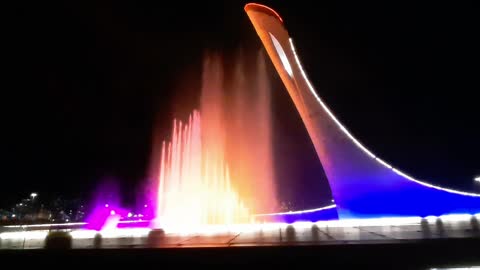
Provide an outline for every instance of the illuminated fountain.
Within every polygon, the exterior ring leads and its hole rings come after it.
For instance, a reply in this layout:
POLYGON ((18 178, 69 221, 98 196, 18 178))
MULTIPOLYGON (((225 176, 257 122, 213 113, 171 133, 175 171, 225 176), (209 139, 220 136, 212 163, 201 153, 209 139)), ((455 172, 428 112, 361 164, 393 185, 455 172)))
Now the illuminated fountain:
POLYGON ((160 227, 179 226, 196 226, 204 224, 234 224, 248 221, 249 213, 246 207, 232 187, 228 166, 221 157, 219 152, 202 146, 201 139, 201 124, 199 112, 194 111, 187 124, 175 120, 171 142, 163 144, 162 148, 157 207, 157 216, 160 227))
POLYGON ((227 81, 220 58, 215 56, 205 58, 203 69, 200 103, 200 111, 193 111, 186 122, 173 120, 173 130, 169 141, 163 141, 160 149, 153 149, 160 155, 157 176, 157 206, 156 217, 153 227, 185 231, 205 225, 225 225, 253 222, 251 213, 275 210, 276 203, 275 199, 274 180, 271 145, 270 97, 264 57, 259 57, 254 71, 249 74, 239 60, 236 66, 231 80, 227 81))

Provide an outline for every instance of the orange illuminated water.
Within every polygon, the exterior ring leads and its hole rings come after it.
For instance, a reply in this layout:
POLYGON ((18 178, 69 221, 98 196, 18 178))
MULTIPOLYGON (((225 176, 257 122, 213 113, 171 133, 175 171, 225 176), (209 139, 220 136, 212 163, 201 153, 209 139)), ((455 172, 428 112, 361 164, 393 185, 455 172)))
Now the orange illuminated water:
POLYGON ((225 75, 223 66, 219 57, 208 57, 204 60, 200 104, 200 111, 194 110, 186 121, 174 120, 172 133, 169 140, 163 141, 160 151, 159 164, 156 221, 155 226, 165 228, 193 227, 212 224, 235 224, 252 222, 251 214, 274 211, 276 207, 271 140, 270 92, 264 58, 260 54, 253 68, 247 68, 238 60, 230 79, 225 75))

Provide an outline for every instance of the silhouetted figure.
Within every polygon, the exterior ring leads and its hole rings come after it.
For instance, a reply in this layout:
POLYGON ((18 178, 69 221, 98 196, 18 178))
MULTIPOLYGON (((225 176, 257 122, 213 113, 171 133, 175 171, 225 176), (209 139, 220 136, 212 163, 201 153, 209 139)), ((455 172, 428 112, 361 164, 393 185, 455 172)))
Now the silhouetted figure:
POLYGON ((311 227, 312 239, 312 240, 316 242, 320 241, 320 231, 319 227, 315 224, 311 227))
POLYGON ((166 235, 165 237, 165 233, 163 229, 155 229, 151 231, 150 232, 147 239, 147 243, 148 247, 158 247, 164 242, 166 235))
POLYGON ((100 233, 97 233, 94 238, 93 243, 94 248, 99 249, 97 248, 101 248, 102 244, 102 237, 100 233))
POLYGON ((50 232, 47 236, 45 240, 45 248, 50 249, 71 249, 72 245, 72 239, 71 235, 67 232, 50 232))
POLYGON ((443 222, 439 217, 436 221, 436 225, 438 234, 441 236, 445 236, 445 230, 443 222))
POLYGON ((290 226, 287 226, 286 231, 286 239, 288 242, 292 242, 295 241, 296 235, 295 229, 292 225, 288 225, 290 226))
POLYGON ((478 218, 476 216, 472 216, 472 217, 470 221, 472 227, 472 231, 477 235, 480 234, 480 226, 478 218))
POLYGON ((422 219, 420 224, 421 226, 421 231, 424 239, 425 238, 431 238, 432 234, 428 220, 424 219, 422 219))

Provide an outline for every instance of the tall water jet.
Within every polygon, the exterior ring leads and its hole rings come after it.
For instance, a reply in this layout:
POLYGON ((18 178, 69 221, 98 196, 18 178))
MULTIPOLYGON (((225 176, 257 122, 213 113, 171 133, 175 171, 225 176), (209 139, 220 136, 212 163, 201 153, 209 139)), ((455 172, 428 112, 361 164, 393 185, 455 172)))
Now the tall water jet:
POLYGON ((268 212, 276 210, 271 138, 270 92, 264 58, 262 53, 255 61, 255 68, 249 69, 238 59, 231 79, 227 76, 220 57, 215 55, 206 57, 203 64, 200 102, 200 111, 194 110, 186 122, 174 120, 170 140, 162 142, 161 146, 154 149, 158 156, 155 160, 159 165, 157 169, 157 202, 155 227, 170 228, 177 230, 187 230, 200 226, 211 224, 230 224, 252 222, 251 213, 268 212))
POLYGON ((164 142, 161 151, 161 162, 159 175, 157 209, 157 227, 179 230, 187 230, 209 224, 227 224, 244 223, 249 221, 249 214, 248 210, 240 199, 237 193, 232 189, 228 166, 221 157, 221 152, 215 144, 211 149, 201 143, 202 129, 199 113, 195 110, 186 124, 175 119, 171 142, 164 142))
POLYGON ((239 191, 243 199, 254 208, 256 213, 275 212, 277 208, 273 161, 272 138, 271 92, 269 79, 264 55, 262 50, 256 57, 253 68, 246 62, 240 53, 235 63, 232 79, 227 87, 231 92, 228 108, 224 111, 228 122, 227 135, 227 146, 228 154, 227 159, 231 163, 232 177, 239 182, 239 191))

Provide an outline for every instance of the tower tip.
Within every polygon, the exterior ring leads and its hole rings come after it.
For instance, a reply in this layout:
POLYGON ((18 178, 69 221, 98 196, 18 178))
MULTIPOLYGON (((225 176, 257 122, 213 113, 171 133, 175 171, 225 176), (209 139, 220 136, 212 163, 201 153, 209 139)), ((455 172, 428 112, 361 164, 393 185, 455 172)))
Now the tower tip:
POLYGON ((247 12, 253 10, 254 10, 266 13, 275 17, 281 22, 283 23, 283 20, 279 14, 273 9, 265 5, 260 4, 256 3, 249 3, 245 5, 244 10, 247 12))

